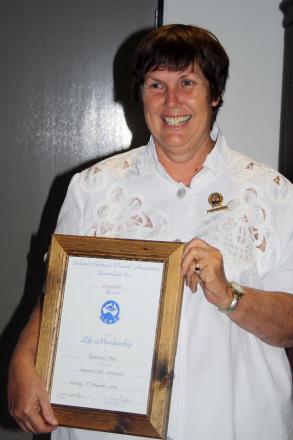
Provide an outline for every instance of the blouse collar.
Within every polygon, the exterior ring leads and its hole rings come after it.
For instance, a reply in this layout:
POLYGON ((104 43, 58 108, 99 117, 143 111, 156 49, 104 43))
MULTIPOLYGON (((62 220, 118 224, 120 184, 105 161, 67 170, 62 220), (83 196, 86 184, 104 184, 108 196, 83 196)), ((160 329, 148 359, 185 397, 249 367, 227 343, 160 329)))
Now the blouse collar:
MULTIPOLYGON (((210 133, 211 139, 216 142, 213 149, 211 151, 207 156, 203 166, 202 170, 194 176, 191 182, 190 187, 197 184, 201 182, 203 183, 207 180, 211 180, 221 170, 224 163, 225 162, 224 153, 226 143, 222 132, 218 126, 215 123, 210 133)), ((151 136, 150 140, 148 144, 148 149, 149 157, 153 165, 158 173, 164 178, 168 180, 174 184, 183 186, 182 184, 175 181, 167 172, 160 162, 159 162, 157 154, 153 137, 151 136)))

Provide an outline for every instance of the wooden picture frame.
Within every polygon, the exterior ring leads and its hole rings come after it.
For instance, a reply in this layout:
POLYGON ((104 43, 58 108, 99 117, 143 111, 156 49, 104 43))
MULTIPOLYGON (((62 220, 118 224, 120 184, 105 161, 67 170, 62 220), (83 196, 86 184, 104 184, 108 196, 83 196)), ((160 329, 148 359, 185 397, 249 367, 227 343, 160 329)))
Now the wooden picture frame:
MULTIPOLYGON (((39 373, 51 397, 52 385, 59 372, 55 364, 58 343, 60 338, 60 325, 63 315, 67 316, 71 312, 64 305, 64 293, 70 283, 67 281, 69 262, 73 264, 72 272, 74 277, 76 260, 79 264, 100 264, 101 260, 111 264, 122 260, 133 267, 134 262, 140 265, 149 264, 157 270, 156 263, 162 263, 162 277, 159 289, 158 310, 155 319, 154 341, 151 363, 146 410, 143 414, 126 410, 122 409, 107 409, 69 404, 52 403, 56 415, 60 425, 63 426, 156 438, 166 438, 174 368, 182 299, 183 281, 180 275, 181 260, 184 244, 175 242, 163 242, 62 235, 54 234, 52 238, 49 256, 48 270, 40 331, 36 365, 39 373)), ((64 318, 66 327, 73 329, 77 326, 64 318)), ((141 280, 141 283, 148 283, 149 274, 141 280)))

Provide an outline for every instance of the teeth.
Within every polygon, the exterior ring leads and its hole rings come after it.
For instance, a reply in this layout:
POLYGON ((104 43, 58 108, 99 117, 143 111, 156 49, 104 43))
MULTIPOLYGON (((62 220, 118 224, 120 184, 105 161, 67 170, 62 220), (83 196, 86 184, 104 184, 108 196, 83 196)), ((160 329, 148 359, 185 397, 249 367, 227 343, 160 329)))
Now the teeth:
POLYGON ((190 114, 189 116, 185 116, 169 117, 165 117, 163 118, 165 122, 169 125, 174 126, 179 126, 183 124, 188 121, 191 117, 190 114))

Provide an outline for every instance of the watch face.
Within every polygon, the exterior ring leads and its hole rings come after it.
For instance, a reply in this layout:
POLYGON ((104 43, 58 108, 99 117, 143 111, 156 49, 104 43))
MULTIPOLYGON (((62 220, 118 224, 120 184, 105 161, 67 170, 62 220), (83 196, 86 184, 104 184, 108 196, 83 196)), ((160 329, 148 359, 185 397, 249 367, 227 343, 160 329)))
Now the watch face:
POLYGON ((244 294, 245 292, 242 286, 234 282, 230 282, 229 285, 229 286, 233 293, 233 298, 231 303, 225 308, 218 307, 218 310, 224 313, 231 312, 237 307, 239 301, 244 294))
POLYGON ((244 294, 245 293, 243 287, 237 283, 235 282, 231 282, 230 284, 232 288, 241 294, 244 294))

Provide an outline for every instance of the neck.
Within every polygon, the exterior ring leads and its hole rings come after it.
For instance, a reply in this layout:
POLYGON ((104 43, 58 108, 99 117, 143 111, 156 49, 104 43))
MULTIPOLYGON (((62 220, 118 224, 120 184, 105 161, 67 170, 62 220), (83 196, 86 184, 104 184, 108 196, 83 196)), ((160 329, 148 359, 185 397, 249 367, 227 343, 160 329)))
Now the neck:
POLYGON ((182 183, 187 186, 190 185, 192 179, 202 168, 207 156, 214 147, 215 143, 211 140, 209 144, 192 154, 187 154, 183 156, 173 155, 167 155, 165 151, 161 148, 156 147, 157 156, 159 161, 169 175, 176 181, 182 183))

